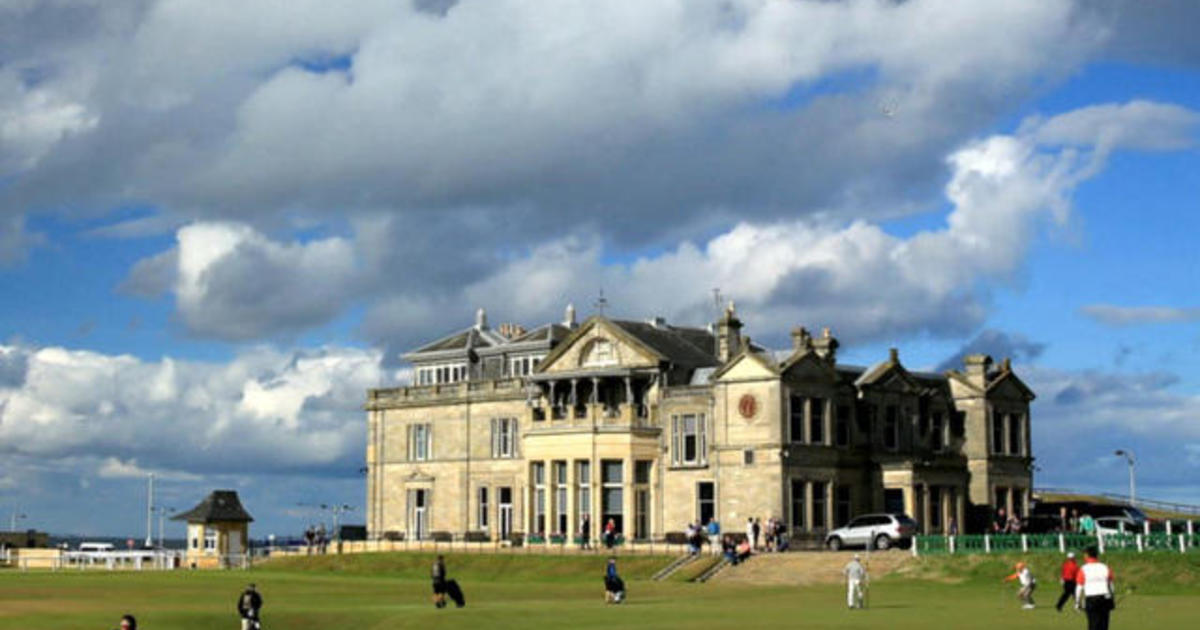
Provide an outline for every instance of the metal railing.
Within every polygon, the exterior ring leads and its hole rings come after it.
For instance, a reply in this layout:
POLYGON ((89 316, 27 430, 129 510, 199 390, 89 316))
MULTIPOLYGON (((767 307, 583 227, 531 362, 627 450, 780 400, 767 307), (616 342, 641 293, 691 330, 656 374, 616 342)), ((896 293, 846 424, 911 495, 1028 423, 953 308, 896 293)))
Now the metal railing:
POLYGON ((1189 553, 1200 549, 1200 535, 1192 525, 1184 531, 1169 533, 1165 531, 1146 533, 1108 533, 1096 535, 1070 533, 1046 534, 997 534, 945 536, 916 536, 911 547, 913 555, 1016 553, 1060 553, 1095 546, 1101 551, 1119 551, 1144 552, 1162 551, 1189 553))
POLYGON ((1109 502, 1135 505, 1138 507, 1179 514, 1200 516, 1200 505, 1173 502, 1142 498, 1137 498, 1135 503, 1131 501, 1129 495, 1117 493, 1090 493, 1073 489, 1053 487, 1039 487, 1034 489, 1034 494, 1049 494, 1099 498, 1109 502))

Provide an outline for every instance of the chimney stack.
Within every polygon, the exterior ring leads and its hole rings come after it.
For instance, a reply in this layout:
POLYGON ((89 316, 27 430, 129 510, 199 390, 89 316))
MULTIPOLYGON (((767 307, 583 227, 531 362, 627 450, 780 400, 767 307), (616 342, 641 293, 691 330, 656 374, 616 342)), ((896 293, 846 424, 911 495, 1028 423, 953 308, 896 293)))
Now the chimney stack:
POLYGON ((791 331, 791 335, 793 343, 793 350, 797 352, 808 349, 813 347, 811 335, 803 326, 798 326, 791 331))
POLYGON ((993 362, 992 358, 985 354, 974 354, 964 357, 965 372, 968 382, 981 389, 987 388, 987 374, 993 362))
POLYGON ((832 336, 830 327, 824 327, 822 331, 821 337, 811 342, 817 354, 831 365, 836 365, 836 353, 837 349, 840 345, 836 338, 832 336))
POLYGON ((740 352, 742 344, 741 334, 742 322, 737 318, 734 303, 730 301, 723 316, 717 325, 717 356, 720 362, 724 363, 740 352))
POLYGON ((562 325, 570 329, 574 329, 577 325, 576 318, 576 311, 573 303, 569 303, 566 307, 564 315, 564 319, 562 325))
POLYGON ((481 307, 477 309, 476 315, 475 328, 479 330, 484 330, 488 329, 488 326, 486 312, 484 308, 481 307))

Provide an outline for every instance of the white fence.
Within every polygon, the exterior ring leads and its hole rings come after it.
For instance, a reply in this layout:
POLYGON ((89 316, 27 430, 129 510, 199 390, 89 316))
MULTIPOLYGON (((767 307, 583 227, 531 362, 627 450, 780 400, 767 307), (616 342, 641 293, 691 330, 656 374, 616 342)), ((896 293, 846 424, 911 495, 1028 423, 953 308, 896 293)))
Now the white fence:
MULTIPOLYGON (((192 568, 182 550, 144 550, 96 552, 37 550, 44 553, 23 554, 18 551, 9 556, 12 564, 22 570, 81 571, 92 570, 131 571, 157 570, 162 571, 192 568)), ((218 568, 249 569, 252 564, 249 553, 212 557, 218 568)), ((203 568, 211 568, 206 564, 203 568)))

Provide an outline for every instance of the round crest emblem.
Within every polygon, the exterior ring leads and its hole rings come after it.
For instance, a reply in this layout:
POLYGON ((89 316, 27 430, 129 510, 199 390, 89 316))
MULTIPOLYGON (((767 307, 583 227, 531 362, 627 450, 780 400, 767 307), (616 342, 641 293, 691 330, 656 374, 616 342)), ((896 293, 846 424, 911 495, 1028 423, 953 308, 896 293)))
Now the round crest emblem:
POLYGON ((740 414, 743 418, 750 419, 756 415, 758 406, 757 399, 751 394, 745 394, 739 399, 738 408, 740 414))

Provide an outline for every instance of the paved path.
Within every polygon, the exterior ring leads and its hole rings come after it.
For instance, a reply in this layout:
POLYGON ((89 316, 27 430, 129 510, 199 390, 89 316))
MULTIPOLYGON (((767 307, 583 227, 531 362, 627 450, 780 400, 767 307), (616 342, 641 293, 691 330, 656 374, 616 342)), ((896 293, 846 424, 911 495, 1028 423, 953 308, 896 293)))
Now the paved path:
MULTIPOLYGON (((759 554, 743 565, 728 567, 713 578, 712 582, 750 583, 757 584, 798 585, 821 583, 839 583, 843 580, 842 569, 855 552, 793 552, 778 554, 759 554)), ((872 578, 879 578, 898 569, 913 559, 909 551, 899 550, 890 550, 885 552, 872 552, 869 557, 864 553, 859 552, 872 578)))

